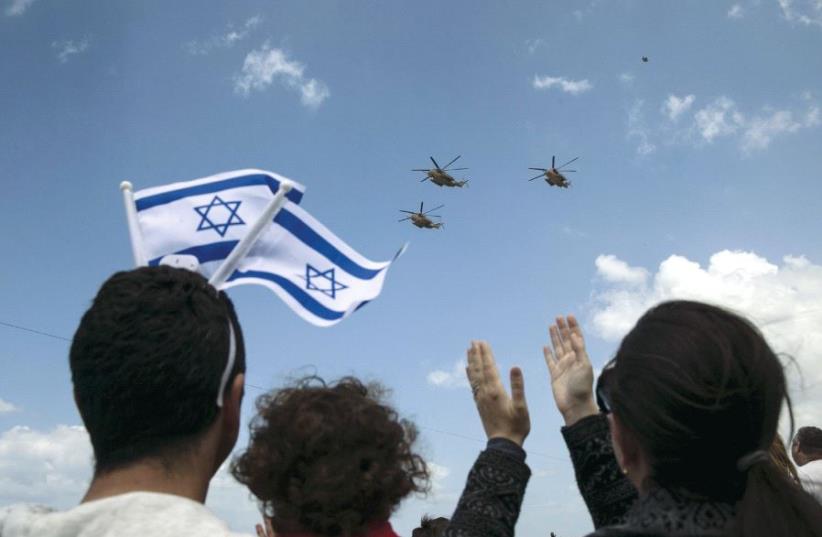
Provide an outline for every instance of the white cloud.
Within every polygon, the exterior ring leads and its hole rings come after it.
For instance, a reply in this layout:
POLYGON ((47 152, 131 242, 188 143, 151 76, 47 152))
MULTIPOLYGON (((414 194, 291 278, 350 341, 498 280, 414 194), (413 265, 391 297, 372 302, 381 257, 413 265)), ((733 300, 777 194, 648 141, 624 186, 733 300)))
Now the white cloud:
POLYGON ((822 27, 822 0, 779 0, 780 7, 786 20, 790 22, 797 22, 807 25, 814 25, 822 27))
POLYGON ((248 18, 239 28, 230 23, 224 33, 212 36, 204 41, 192 40, 185 44, 185 48, 190 54, 197 55, 206 55, 215 49, 230 48, 240 41, 246 38, 254 28, 262 22, 262 17, 258 15, 248 18))
POLYGON ((731 135, 735 133, 744 122, 744 118, 737 108, 735 102, 727 97, 723 96, 716 99, 704 108, 697 111, 694 117, 695 121, 695 125, 700 135, 705 141, 710 142, 719 137, 731 135))
POLYGON ((679 117, 691 107, 695 100, 695 96, 691 94, 682 97, 678 97, 672 94, 671 93, 663 105, 663 111, 671 121, 677 121, 679 117))
POLYGON ((10 413, 15 412, 19 410, 16 406, 0 398, 0 414, 10 413))
POLYGON ((469 385, 465 372, 466 364, 465 360, 458 360, 454 365, 450 371, 444 370, 436 370, 429 372, 426 378, 428 383, 434 386, 448 388, 467 388, 469 385))
POLYGON ((62 63, 67 63, 71 56, 83 53, 90 47, 90 41, 88 37, 78 41, 71 40, 57 41, 52 42, 52 48, 57 50, 57 58, 62 63))
POLYGON ((274 83, 277 79, 287 87, 297 90, 300 94, 302 104, 310 108, 318 108, 330 95, 329 89, 323 82, 313 78, 308 79, 304 76, 305 66, 297 61, 288 59, 286 53, 279 49, 272 48, 266 43, 260 49, 251 51, 245 58, 241 73, 235 76, 234 85, 235 92, 246 97, 252 90, 263 91, 274 83))
POLYGON ((632 85, 635 79, 635 77, 632 73, 624 72, 619 75, 619 80, 623 85, 628 86, 632 85))
POLYGON ((820 110, 818 106, 811 106, 805 115, 804 124, 805 127, 812 127, 820 125, 820 110))
MULTIPOLYGON (((615 278, 613 266, 601 266, 597 257, 597 271, 606 283, 604 289, 597 290, 593 296, 592 327, 597 335, 608 340, 618 340, 633 326, 640 315, 653 305, 670 299, 690 299, 713 303, 745 314, 760 327, 775 351, 793 356, 803 372, 802 382, 791 373, 791 384, 800 424, 822 423, 822 359, 822 333, 818 329, 822 316, 822 267, 801 256, 785 256, 780 264, 776 264, 752 252, 723 250, 712 255, 706 268, 680 255, 672 255, 662 262, 655 273, 639 284, 640 278, 615 278)), ((628 265, 617 258, 609 256, 628 267, 627 273, 638 274, 645 269, 628 265)))
POLYGON ((741 19, 744 15, 744 9, 741 4, 733 4, 727 13, 728 18, 737 19, 741 19))
POLYGON ((43 432, 22 426, 14 427, 0 434, 0 505, 21 502, 39 503, 60 508, 65 508, 77 502, 87 487, 92 473, 92 452, 87 433, 83 427, 59 425, 50 431, 43 432))
POLYGON ((636 150, 637 154, 641 156, 645 156, 651 154, 656 150, 656 146, 650 140, 650 131, 645 122, 642 110, 644 103, 642 99, 637 99, 632 106, 628 113, 627 126, 627 137, 630 139, 636 139, 638 143, 636 150))
POLYGON ((529 54, 533 54, 542 46, 546 44, 546 41, 542 38, 535 38, 533 39, 527 39, 525 42, 526 49, 528 50, 529 54))
POLYGON ((11 1, 6 9, 7 16, 17 16, 21 15, 33 4, 35 0, 11 0, 11 1))
POLYGON ((593 85, 586 79, 574 81, 563 77, 554 77, 548 76, 540 77, 535 74, 532 84, 534 88, 540 90, 545 89, 558 88, 562 91, 574 95, 578 95, 592 89, 593 85))
POLYGON ((792 133, 797 131, 802 128, 802 124, 794 120, 792 112, 784 110, 778 110, 765 117, 754 117, 746 122, 741 141, 741 147, 744 153, 749 153, 755 150, 767 148, 774 137, 781 134, 792 133))
POLYGON ((631 267, 625 262, 619 259, 615 255, 600 255, 596 258, 595 263, 598 274, 607 281, 613 283, 622 283, 630 285, 642 285, 647 281, 648 275, 648 271, 640 267, 631 267))

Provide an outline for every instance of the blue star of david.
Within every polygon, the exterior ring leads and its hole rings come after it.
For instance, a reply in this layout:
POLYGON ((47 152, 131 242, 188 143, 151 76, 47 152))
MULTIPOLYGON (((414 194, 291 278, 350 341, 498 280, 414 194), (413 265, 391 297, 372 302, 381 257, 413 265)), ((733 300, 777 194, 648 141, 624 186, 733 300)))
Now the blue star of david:
POLYGON ((325 271, 320 271, 311 265, 307 264, 305 273, 306 289, 319 291, 335 300, 337 292, 348 288, 348 286, 337 281, 335 277, 335 268, 331 268, 325 271), (328 287, 320 287, 313 281, 317 278, 328 281, 328 287))
POLYGON ((225 234, 229 226, 236 225, 244 225, 245 223, 237 213, 241 201, 231 201, 225 202, 219 196, 215 195, 211 202, 207 205, 195 207, 195 211, 201 216, 197 231, 202 231, 212 229, 216 231, 222 238, 225 234), (225 215, 226 210, 228 212, 227 219, 221 223, 216 217, 210 217, 210 213, 213 209, 223 207, 226 209, 217 211, 217 215, 225 215))

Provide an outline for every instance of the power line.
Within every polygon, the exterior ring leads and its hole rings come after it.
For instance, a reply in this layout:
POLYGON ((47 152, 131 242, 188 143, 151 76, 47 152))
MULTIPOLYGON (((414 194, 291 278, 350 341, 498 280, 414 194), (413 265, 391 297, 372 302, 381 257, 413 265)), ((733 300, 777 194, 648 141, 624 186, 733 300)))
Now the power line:
POLYGON ((61 336, 38 330, 14 324, 2 321, 0 321, 0 325, 15 329, 32 333, 56 339, 64 341, 71 342, 71 339, 61 336))

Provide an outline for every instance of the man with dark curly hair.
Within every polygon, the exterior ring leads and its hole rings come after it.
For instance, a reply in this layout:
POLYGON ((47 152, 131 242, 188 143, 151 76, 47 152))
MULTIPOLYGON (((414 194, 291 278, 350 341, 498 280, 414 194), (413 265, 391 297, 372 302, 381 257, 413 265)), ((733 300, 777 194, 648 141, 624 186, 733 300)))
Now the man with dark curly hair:
POLYGON ((63 512, 28 506, 13 506, 0 509, 0 536, 5 537, 83 537, 230 536, 227 526, 203 506, 211 479, 233 448, 238 436, 245 367, 245 352, 241 329, 231 301, 201 276, 186 270, 163 266, 116 273, 104 283, 78 327, 71 345, 70 362, 75 401, 92 443, 95 461, 93 480, 80 505, 63 512))

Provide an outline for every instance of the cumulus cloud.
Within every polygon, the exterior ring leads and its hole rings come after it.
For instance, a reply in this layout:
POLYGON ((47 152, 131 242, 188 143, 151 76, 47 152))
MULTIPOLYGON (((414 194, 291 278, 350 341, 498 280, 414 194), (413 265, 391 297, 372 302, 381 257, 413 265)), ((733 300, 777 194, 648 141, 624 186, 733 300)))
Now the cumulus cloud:
POLYGON ((671 121, 675 121, 692 106, 695 100, 695 96, 691 94, 682 97, 678 97, 672 94, 671 93, 663 104, 663 111, 671 121))
POLYGON ((650 141, 651 132, 646 123, 644 118, 643 111, 644 101, 638 98, 629 110, 627 121, 627 137, 637 141, 637 146, 636 151, 638 155, 645 156, 653 153, 656 149, 656 145, 650 141))
POLYGON ((748 153, 754 150, 767 148, 774 137, 786 133, 793 133, 801 129, 803 125, 794 119, 791 111, 783 110, 779 110, 771 113, 770 115, 754 117, 747 121, 742 135, 741 144, 743 151, 748 153))
POLYGON ((16 406, 0 398, 0 414, 10 413, 20 410, 16 406))
POLYGON ((697 111, 694 116, 695 124, 700 136, 706 141, 710 142, 719 137, 731 135, 737 131, 743 123, 744 119, 742 115, 738 110, 735 102, 727 97, 723 96, 716 99, 705 107, 697 111))
POLYGON ((50 431, 39 431, 23 426, 14 427, 0 434, 0 505, 21 502, 41 503, 46 505, 65 508, 76 503, 88 485, 92 472, 92 451, 85 428, 78 426, 59 425, 50 431))
POLYGON ((782 10, 785 19, 791 22, 796 22, 807 25, 814 25, 822 27, 822 0, 779 0, 779 4, 782 10))
POLYGON ((311 108, 318 108, 330 95, 329 89, 323 82, 313 78, 305 78, 305 66, 295 60, 289 60, 285 52, 280 49, 272 48, 266 43, 259 49, 251 51, 246 57, 240 74, 235 76, 234 85, 235 92, 246 97, 253 91, 263 91, 272 85, 276 79, 287 87, 299 92, 302 105, 311 108))
POLYGON ((744 15, 744 7, 740 4, 733 4, 727 13, 728 18, 735 19, 741 19, 744 15))
POLYGON ((591 90, 593 86, 587 79, 579 80, 571 80, 564 77, 558 77, 546 76, 540 77, 535 74, 532 84, 535 89, 539 90, 557 88, 566 93, 577 95, 591 90))
POLYGON ((775 350, 794 357, 802 372, 802 378, 791 376, 791 384, 797 405, 798 420, 803 424, 822 423, 822 409, 818 403, 822 396, 822 335, 818 328, 822 315, 822 267, 801 256, 785 256, 780 263, 774 263, 753 252, 723 250, 712 255, 706 267, 683 256, 672 255, 662 262, 653 275, 641 267, 634 267, 613 256, 600 256, 596 261, 597 273, 606 284, 594 293, 591 319, 594 332, 605 340, 617 341, 633 326, 641 314, 654 304, 670 299, 693 299, 727 307, 746 315, 759 326, 775 350), (607 263, 600 262, 607 257, 607 263))
POLYGON ((57 51, 57 57, 60 63, 67 63, 72 56, 80 54, 86 51, 90 45, 90 39, 86 37, 79 41, 72 40, 56 41, 52 42, 52 48, 57 51))
POLYGON ((464 360, 458 360, 450 370, 443 370, 439 369, 432 371, 427 375, 426 379, 429 384, 433 386, 447 388, 467 388, 469 385, 465 371, 466 363, 464 360))
POLYGON ((7 16, 17 16, 21 15, 33 4, 35 0, 11 0, 9 4, 6 9, 7 16))
POLYGON ((263 18, 257 15, 246 20, 243 24, 237 27, 230 23, 223 33, 212 36, 204 40, 192 40, 185 44, 184 47, 191 55, 208 55, 212 50, 219 49, 230 48, 247 37, 255 27, 259 25, 263 18))

